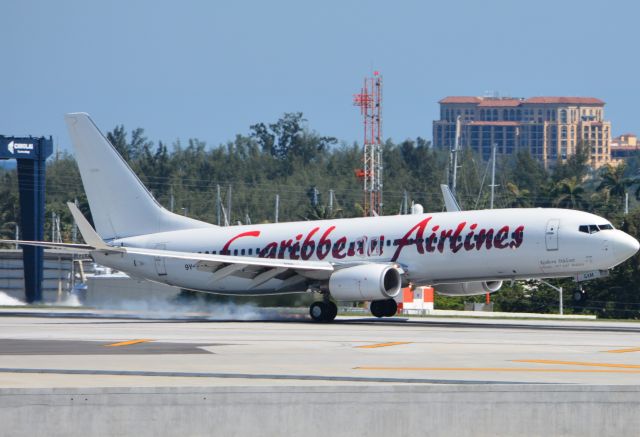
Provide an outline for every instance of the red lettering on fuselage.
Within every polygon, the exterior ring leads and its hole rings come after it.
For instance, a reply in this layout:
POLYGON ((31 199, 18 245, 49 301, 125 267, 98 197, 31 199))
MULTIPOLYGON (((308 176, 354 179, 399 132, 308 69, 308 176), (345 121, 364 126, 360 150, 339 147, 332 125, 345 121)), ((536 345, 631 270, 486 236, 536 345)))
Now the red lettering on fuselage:
MULTIPOLYGON (((404 250, 408 247, 414 246, 417 254, 444 253, 447 248, 454 254, 463 251, 518 249, 524 242, 524 225, 519 225, 511 234, 509 225, 500 226, 497 231, 493 228, 479 228, 478 222, 467 226, 467 222, 462 222, 451 228, 444 228, 440 225, 431 226, 429 236, 425 238, 426 231, 433 217, 426 217, 413 226, 400 238, 393 241, 396 248, 390 261, 394 262, 399 260, 404 250)), ((371 237, 370 243, 366 236, 350 239, 344 235, 335 235, 337 227, 333 225, 323 230, 319 227, 314 227, 306 233, 292 233, 292 237, 266 243, 257 256, 265 258, 296 259, 308 260, 314 258, 321 260, 328 258, 339 260, 357 256, 381 256, 384 245, 385 236, 371 237)), ((241 233, 228 240, 224 245, 221 254, 229 254, 231 244, 244 237, 259 237, 262 233, 256 230, 241 233)))
POLYGON ((406 233, 404 237, 399 240, 398 247, 395 252, 390 261, 396 261, 404 247, 409 245, 416 244, 417 249, 419 254, 423 254, 424 250, 422 245, 417 242, 422 241, 423 237, 424 231, 428 223, 432 219, 429 217, 424 219, 417 224, 406 233), (414 239, 416 243, 410 243, 410 238, 415 231, 416 235, 414 239))
POLYGON ((331 251, 331 241, 328 237, 331 232, 335 229, 335 226, 332 226, 326 230, 323 234, 318 243, 317 252, 317 256, 319 260, 324 259, 331 251))
POLYGON ((227 241, 227 243, 223 246, 222 253, 227 253, 230 245, 239 238, 251 236, 252 237, 259 237, 260 235, 260 231, 255 230, 257 231, 250 231, 241 233, 227 241))

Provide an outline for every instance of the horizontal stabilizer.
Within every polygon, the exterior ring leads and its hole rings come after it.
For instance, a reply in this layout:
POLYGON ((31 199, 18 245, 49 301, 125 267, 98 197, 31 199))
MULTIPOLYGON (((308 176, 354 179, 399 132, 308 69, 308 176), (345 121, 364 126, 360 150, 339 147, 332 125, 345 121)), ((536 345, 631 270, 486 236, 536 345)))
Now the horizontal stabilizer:
POLYGON ((83 238, 88 245, 96 249, 112 251, 118 251, 119 248, 107 245, 96 232, 75 204, 71 202, 67 202, 67 205, 78 227, 83 238))
POLYGON ((42 241, 18 240, 0 240, 0 243, 7 244, 16 245, 14 244, 40 247, 63 250, 79 254, 88 254, 91 250, 95 250, 92 246, 84 244, 62 243, 58 243, 42 241))

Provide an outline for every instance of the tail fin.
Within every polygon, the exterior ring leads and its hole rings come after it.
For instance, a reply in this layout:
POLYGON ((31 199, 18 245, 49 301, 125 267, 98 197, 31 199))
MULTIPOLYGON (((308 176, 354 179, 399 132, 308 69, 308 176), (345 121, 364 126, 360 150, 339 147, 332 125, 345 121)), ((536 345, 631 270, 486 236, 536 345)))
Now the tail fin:
POLYGON ((115 149, 102 134, 87 113, 72 113, 65 116, 84 187, 89 203, 97 233, 105 240, 161 232, 186 229, 209 227, 213 225, 169 212, 158 203, 115 149))
POLYGON ((461 211, 461 208, 452 192, 451 191, 448 185, 441 184, 441 189, 447 212, 461 211))

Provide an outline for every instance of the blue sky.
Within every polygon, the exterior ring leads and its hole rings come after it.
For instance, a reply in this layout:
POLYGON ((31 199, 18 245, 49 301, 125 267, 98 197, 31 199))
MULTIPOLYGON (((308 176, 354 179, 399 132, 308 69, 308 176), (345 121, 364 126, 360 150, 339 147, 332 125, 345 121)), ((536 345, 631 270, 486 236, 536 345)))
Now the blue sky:
POLYGON ((170 142, 196 137, 213 146, 230 140, 238 133, 248 133, 251 123, 276 121, 284 112, 302 111, 315 131, 350 142, 361 141, 360 115, 350 102, 365 76, 378 69, 384 76, 384 136, 398 141, 419 136, 431 139, 431 123, 438 113, 437 100, 447 95, 483 95, 487 90, 518 97, 541 95, 595 96, 606 101, 605 116, 612 121, 614 135, 630 131, 640 133, 637 104, 640 100, 637 51, 639 6, 630 1, 472 1, 279 1, 176 1, 4 0, 0 5, 3 26, 0 32, 0 135, 52 135, 64 149, 69 141, 63 121, 64 112, 88 111, 104 132, 121 123, 128 129, 143 127, 151 140, 170 142))

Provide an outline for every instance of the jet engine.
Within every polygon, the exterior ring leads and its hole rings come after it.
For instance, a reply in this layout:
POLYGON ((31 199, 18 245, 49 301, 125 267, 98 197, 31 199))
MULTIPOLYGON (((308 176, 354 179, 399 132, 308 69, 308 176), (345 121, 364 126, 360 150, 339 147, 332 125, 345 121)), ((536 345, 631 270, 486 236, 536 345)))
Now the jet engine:
POLYGON ((474 281, 472 282, 465 282, 441 284, 437 284, 434 286, 437 293, 448 296, 462 296, 479 295, 496 292, 500 289, 503 283, 502 281, 474 281))
POLYGON ((396 267, 385 264, 365 264, 338 270, 331 275, 329 281, 329 291, 334 300, 342 301, 380 300, 393 298, 399 294, 401 287, 401 273, 396 267))

